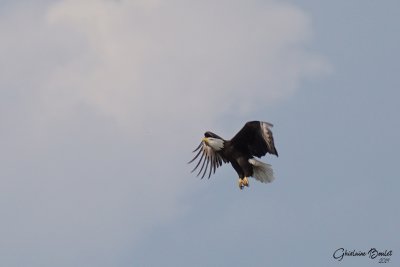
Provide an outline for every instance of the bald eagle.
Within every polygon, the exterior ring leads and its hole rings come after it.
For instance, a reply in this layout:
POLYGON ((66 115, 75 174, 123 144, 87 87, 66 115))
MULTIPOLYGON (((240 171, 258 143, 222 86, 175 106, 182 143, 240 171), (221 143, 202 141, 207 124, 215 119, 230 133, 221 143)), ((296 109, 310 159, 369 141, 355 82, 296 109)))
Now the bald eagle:
POLYGON ((208 131, 204 133, 204 137, 199 146, 192 152, 197 154, 189 163, 193 162, 201 155, 200 159, 192 171, 193 172, 201 165, 200 169, 197 176, 201 175, 202 180, 209 169, 208 178, 224 163, 230 163, 239 176, 238 183, 240 190, 249 185, 248 177, 253 177, 257 180, 264 183, 272 182, 274 179, 273 171, 270 164, 264 163, 254 157, 261 157, 267 154, 267 153, 278 156, 278 153, 275 147, 272 133, 270 129, 273 125, 271 123, 259 121, 252 121, 246 123, 242 129, 230 140, 225 140, 219 136, 213 133, 208 131))

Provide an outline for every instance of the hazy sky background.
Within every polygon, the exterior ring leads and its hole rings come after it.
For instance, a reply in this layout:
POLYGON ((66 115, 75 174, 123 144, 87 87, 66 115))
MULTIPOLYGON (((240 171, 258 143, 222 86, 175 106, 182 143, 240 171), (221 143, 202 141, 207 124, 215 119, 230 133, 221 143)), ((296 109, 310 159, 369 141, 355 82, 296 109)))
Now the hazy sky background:
POLYGON ((320 1, 312 0, 290 1, 166 1, 156 0, 122 1, 94 0, 26 1, 0 2, 0 214, 0 265, 10 267, 117 266, 377 266, 379 261, 363 257, 345 257, 340 263, 331 256, 340 247, 364 252, 375 246, 378 250, 393 250, 391 265, 398 265, 400 261, 399 157, 400 141, 400 77, 400 5, 398 1, 320 1), (249 120, 271 121, 279 158, 262 158, 274 166, 276 181, 266 185, 250 179, 250 187, 240 192, 237 186, 237 174, 226 164, 209 180, 196 179, 187 163, 205 131, 210 130, 229 139, 249 120))

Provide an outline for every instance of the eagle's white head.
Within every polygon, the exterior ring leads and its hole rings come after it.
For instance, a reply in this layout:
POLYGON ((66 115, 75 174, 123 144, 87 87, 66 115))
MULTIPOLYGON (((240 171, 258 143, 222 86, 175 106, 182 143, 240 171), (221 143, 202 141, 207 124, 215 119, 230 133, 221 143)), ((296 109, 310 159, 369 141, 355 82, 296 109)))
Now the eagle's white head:
POLYGON ((215 151, 219 151, 223 149, 224 147, 224 141, 221 139, 210 137, 206 137, 201 140, 206 144, 206 145, 210 147, 215 151))

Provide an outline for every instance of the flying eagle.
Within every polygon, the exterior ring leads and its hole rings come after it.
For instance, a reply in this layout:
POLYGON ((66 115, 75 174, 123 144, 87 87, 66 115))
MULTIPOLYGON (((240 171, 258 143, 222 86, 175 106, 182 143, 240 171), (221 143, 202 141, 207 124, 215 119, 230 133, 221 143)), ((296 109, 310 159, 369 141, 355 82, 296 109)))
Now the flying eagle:
POLYGON ((205 132, 204 137, 201 143, 193 152, 197 152, 196 156, 188 163, 195 161, 201 155, 200 159, 192 171, 193 172, 201 165, 198 175, 202 174, 201 179, 203 179, 209 169, 208 178, 224 163, 230 163, 237 173, 239 177, 238 183, 240 189, 249 185, 248 177, 253 177, 257 180, 264 183, 272 182, 274 179, 273 171, 270 164, 263 163, 255 158, 264 156, 268 153, 278 156, 278 153, 275 147, 272 133, 270 129, 273 125, 271 123, 258 121, 252 121, 246 123, 242 129, 230 140, 225 140, 219 136, 209 131, 205 132))

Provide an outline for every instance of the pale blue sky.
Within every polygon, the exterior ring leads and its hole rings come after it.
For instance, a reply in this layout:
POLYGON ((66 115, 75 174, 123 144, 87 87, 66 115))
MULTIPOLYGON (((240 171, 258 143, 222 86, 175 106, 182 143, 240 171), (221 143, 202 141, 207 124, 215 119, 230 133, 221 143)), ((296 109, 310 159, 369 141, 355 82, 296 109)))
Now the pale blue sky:
POLYGON ((160 1, 115 2, 43 1, 37 7, 25 1, 0 4, 0 30, 2 34, 0 73, 0 123, 1 127, 0 210, 2 217, 0 224, 0 266, 7 266, 286 266, 375 266, 379 263, 366 257, 346 257, 341 263, 331 257, 336 248, 393 250, 391 266, 399 264, 400 240, 397 232, 400 224, 398 158, 400 127, 399 113, 400 9, 398 1, 303 1, 254 1, 243 4, 238 1, 206 1, 201 4, 178 1, 167 3, 160 1), (185 165, 206 129, 230 139, 246 121, 256 119, 272 122, 279 158, 262 158, 273 165, 277 180, 267 186, 250 179, 250 187, 242 191, 238 190, 236 173, 226 164, 209 180, 201 180, 190 173, 191 166, 185 165))

